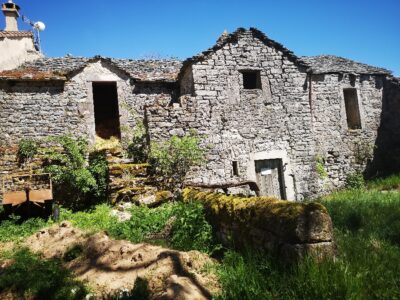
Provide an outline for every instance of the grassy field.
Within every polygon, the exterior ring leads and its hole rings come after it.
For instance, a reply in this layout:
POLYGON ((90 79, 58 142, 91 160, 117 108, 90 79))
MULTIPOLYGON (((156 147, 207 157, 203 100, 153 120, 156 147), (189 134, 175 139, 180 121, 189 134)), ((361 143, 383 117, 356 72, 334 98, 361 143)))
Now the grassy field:
MULTIPOLYGON (((373 190, 352 190, 337 192, 319 201, 328 208, 333 221, 338 254, 336 258, 318 263, 309 258, 295 266, 288 266, 281 263, 276 259, 257 253, 250 253, 243 255, 230 251, 227 252, 218 272, 225 291, 218 299, 400 299, 400 194, 396 192, 383 193, 377 189, 373 190)), ((374 182, 375 188, 379 186, 374 182)))
MULTIPOLYGON (((336 258, 320 262, 308 258, 296 265, 287 265, 275 258, 251 251, 245 254, 240 254, 230 250, 226 251, 220 265, 213 271, 217 273, 223 287, 223 293, 214 297, 218 299, 400 299, 400 192, 387 190, 399 188, 400 176, 390 178, 377 180, 367 184, 368 189, 340 191, 319 200, 329 211, 333 221, 338 254, 336 258)), ((115 218, 110 216, 110 207, 101 205, 91 212, 78 212, 62 211, 62 218, 70 221, 76 226, 94 231, 105 230, 114 238, 130 240, 134 242, 151 241, 152 234, 162 231, 166 222, 172 218, 175 222, 173 226, 170 240, 164 241, 168 246, 181 250, 197 249, 210 254, 219 247, 212 237, 210 225, 205 221, 204 213, 201 206, 194 204, 188 206, 181 203, 171 203, 155 209, 133 207, 131 220, 117 224, 115 218)), ((55 285, 60 292, 54 299, 79 299, 84 293, 84 287, 75 281, 67 271, 56 261, 47 262, 23 249, 15 253, 4 252, 0 253, 0 261, 12 257, 18 263, 0 275, 0 291, 11 288, 22 293, 32 293, 39 296, 42 292, 51 291, 55 285), (22 280, 21 274, 32 273, 32 266, 37 266, 61 275, 43 286, 36 281, 22 280), (64 291, 73 287, 77 292, 76 296, 68 298, 64 291)), ((0 229, 0 242, 21 240, 42 227, 50 225, 51 221, 32 219, 21 224, 16 219, 2 222, 0 229)), ((39 277, 41 282, 49 279, 39 277)))

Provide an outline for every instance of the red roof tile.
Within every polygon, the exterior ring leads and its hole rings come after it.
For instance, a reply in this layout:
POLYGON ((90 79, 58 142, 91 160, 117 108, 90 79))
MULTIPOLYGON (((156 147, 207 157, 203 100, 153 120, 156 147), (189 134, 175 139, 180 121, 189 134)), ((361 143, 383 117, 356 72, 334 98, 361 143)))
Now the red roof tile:
POLYGON ((33 37, 33 36, 32 32, 28 31, 0 31, 0 38, 6 38, 23 37, 33 37))

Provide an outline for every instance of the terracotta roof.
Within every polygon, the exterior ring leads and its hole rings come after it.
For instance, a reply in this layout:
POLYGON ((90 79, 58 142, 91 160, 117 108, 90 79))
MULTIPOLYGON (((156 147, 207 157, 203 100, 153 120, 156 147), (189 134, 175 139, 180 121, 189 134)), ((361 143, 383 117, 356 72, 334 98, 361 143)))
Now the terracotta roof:
POLYGON ((28 31, 0 31, 0 38, 6 38, 23 37, 33 37, 33 36, 32 32, 28 31))
MULTIPOLYGON (((112 59, 99 56, 96 56, 92 58, 66 56, 59 58, 51 58, 47 57, 38 59, 24 64, 15 71, 25 72, 23 70, 29 70, 29 72, 43 72, 59 76, 69 77, 75 72, 79 71, 91 63, 98 61, 104 61, 126 73, 131 78, 138 81, 157 81, 172 82, 176 81, 182 62, 178 60, 171 59, 151 60, 112 59)), ((0 79, 2 74, 0 71, 0 79)))
POLYGON ((32 81, 39 80, 43 81, 52 80, 61 80, 63 81, 67 79, 66 77, 56 73, 43 71, 39 71, 34 69, 28 68, 24 68, 26 69, 20 69, 1 71, 0 74, 0 79, 13 80, 28 80, 26 81, 34 80, 32 81))
POLYGON ((315 74, 332 73, 344 73, 367 74, 380 74, 384 75, 391 74, 391 71, 383 68, 376 67, 369 65, 361 63, 348 59, 332 55, 319 55, 321 56, 303 57, 300 59, 310 66, 310 71, 315 74))
POLYGON ((187 66, 207 58, 209 54, 213 53, 225 46, 226 44, 231 43, 237 42, 241 35, 249 33, 260 40, 265 44, 274 48, 280 51, 290 60, 296 63, 305 67, 308 67, 304 62, 291 51, 283 46, 283 45, 269 38, 261 31, 255 28, 250 27, 248 30, 244 28, 239 28, 234 32, 229 34, 224 32, 217 41, 216 44, 207 50, 202 52, 199 54, 187 59, 183 63, 183 68, 181 74, 183 74, 183 71, 187 66))

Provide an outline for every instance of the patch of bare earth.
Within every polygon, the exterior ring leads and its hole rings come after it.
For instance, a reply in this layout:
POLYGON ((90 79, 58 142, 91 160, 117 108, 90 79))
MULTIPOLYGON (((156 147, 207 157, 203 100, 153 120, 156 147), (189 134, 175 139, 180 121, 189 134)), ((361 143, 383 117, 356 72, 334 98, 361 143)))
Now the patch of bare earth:
POLYGON ((63 258, 65 253, 78 244, 84 251, 76 258, 64 263, 65 267, 73 271, 76 276, 90 286, 95 296, 100 297, 113 294, 122 290, 131 290, 134 285, 136 278, 140 277, 147 280, 151 299, 210 299, 211 295, 219 291, 218 281, 215 275, 205 271, 206 267, 215 263, 210 257, 197 251, 181 252, 143 243, 135 244, 122 240, 114 240, 108 237, 106 233, 99 233, 92 235, 73 227, 67 221, 38 232, 27 239, 24 244, 34 252, 41 252, 44 258, 63 258))

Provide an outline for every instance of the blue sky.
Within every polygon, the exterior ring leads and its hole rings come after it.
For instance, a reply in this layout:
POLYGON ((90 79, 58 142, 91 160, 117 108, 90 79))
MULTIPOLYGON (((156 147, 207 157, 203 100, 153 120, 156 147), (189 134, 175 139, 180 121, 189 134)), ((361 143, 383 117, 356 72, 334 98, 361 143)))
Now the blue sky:
MULTIPOLYGON (((33 20, 42 20, 48 28, 42 34, 42 47, 47 56, 62 56, 68 53, 78 56, 92 56, 98 54, 105 56, 124 58, 140 58, 152 56, 187 58, 212 46, 224 29, 231 32, 240 27, 257 27, 269 37, 281 43, 299 56, 308 55, 333 54, 393 70, 396 76, 400 76, 400 0, 288 0, 284 1, 254 0, 122 0, 79 0, 75 1, 57 0, 14 0, 22 8, 21 13, 33 20)), ((4 28, 4 19, 1 18, 0 28, 4 28)))

